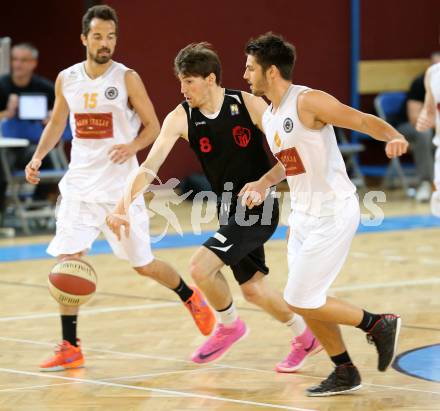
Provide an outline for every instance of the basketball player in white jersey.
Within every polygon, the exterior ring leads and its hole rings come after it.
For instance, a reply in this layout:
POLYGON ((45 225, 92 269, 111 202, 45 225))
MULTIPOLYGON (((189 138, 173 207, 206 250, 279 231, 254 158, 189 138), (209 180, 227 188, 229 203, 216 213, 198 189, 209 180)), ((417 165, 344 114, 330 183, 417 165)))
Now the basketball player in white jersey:
POLYGON ((433 142, 437 146, 435 154, 434 171, 434 178, 435 190, 432 194, 431 199, 431 211, 434 216, 440 217, 440 62, 429 67, 425 75, 425 87, 426 91, 424 105, 417 121, 416 128, 419 131, 426 131, 435 127, 435 136, 433 142))
MULTIPOLYGON (((116 256, 127 260, 139 274, 153 279, 176 292, 190 312, 201 332, 206 335, 210 334, 215 324, 215 316, 197 289, 189 287, 171 266, 154 258, 150 245, 148 215, 143 198, 139 198, 130 210, 131 216, 140 228, 134 231, 120 243, 105 224, 105 217, 121 196, 128 174, 139 167, 135 153, 153 143, 159 132, 159 122, 141 79, 135 72, 112 60, 118 32, 118 21, 115 11, 107 6, 94 6, 87 11, 83 18, 82 41, 87 51, 87 60, 61 71, 56 81, 56 99, 52 117, 44 131, 33 158, 26 168, 26 177, 31 184, 39 183, 38 171, 43 159, 58 142, 65 127, 70 111, 70 123, 73 134, 71 157, 68 171, 60 183, 61 201, 57 217, 56 233, 47 250, 49 254, 59 259, 83 256, 101 232, 106 236, 116 256), (137 136, 141 122, 145 128, 137 136)), ((83 366, 84 360, 76 333, 78 308, 60 305, 63 340, 56 351, 55 356, 41 365, 41 371, 55 371, 83 366)))
POLYGON ((247 59, 244 77, 248 82, 254 95, 267 97, 272 102, 263 115, 263 127, 270 147, 279 162, 276 166, 257 181, 246 184, 241 191, 242 201, 252 208, 263 200, 268 188, 287 178, 292 198, 292 213, 289 219, 290 233, 288 244, 288 257, 289 275, 283 296, 292 311, 303 316, 335 364, 335 370, 319 385, 308 389, 307 394, 311 396, 328 396, 356 390, 361 387, 361 379, 358 371, 351 361, 343 341, 338 324, 355 326, 366 332, 369 340, 375 344, 379 355, 378 369, 384 372, 392 361, 395 353, 400 325, 400 317, 393 314, 372 314, 338 299, 327 296, 327 292, 338 274, 346 258, 360 219, 360 212, 354 186, 348 178, 332 125, 359 131, 386 142, 386 155, 391 158, 406 153, 408 143, 395 129, 377 117, 360 112, 345 105, 324 92, 292 84, 291 80, 296 54, 293 46, 278 36, 268 33, 248 42, 246 49, 247 59))

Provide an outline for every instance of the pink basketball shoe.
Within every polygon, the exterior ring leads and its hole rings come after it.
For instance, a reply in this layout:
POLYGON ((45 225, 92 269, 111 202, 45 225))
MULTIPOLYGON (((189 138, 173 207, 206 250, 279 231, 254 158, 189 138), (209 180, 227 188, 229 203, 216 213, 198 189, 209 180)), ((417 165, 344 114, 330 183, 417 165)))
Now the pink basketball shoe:
POLYGON ((301 335, 293 339, 291 347, 291 351, 284 360, 276 365, 276 371, 282 373, 291 373, 300 369, 304 364, 307 358, 308 357, 322 351, 320 350, 324 349, 308 327, 301 335))
POLYGON ((246 334, 247 328, 244 322, 239 317, 234 323, 229 326, 226 326, 222 324, 218 324, 213 334, 206 340, 204 344, 193 353, 191 359, 197 363, 207 363, 213 361, 222 357, 232 345, 246 334))

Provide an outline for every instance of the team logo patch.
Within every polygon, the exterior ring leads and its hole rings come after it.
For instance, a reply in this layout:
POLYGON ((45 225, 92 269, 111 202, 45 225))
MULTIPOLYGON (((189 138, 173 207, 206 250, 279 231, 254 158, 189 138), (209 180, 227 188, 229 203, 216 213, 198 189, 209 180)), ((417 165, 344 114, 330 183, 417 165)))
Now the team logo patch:
POLYGON ((247 147, 250 141, 251 137, 251 133, 249 129, 239 126, 235 126, 232 131, 235 143, 239 146, 244 148, 247 147))
POLYGON ((239 108, 237 104, 231 104, 230 107, 230 111, 232 116, 238 115, 239 113, 239 108))
POLYGON ((286 176, 293 176, 305 173, 306 171, 300 156, 296 148, 293 147, 288 149, 283 150, 276 154, 275 155, 279 161, 283 164, 286 172, 286 176))
POLYGON ((118 95, 118 91, 116 87, 108 87, 105 91, 105 96, 107 99, 112 100, 116 99, 118 95))
POLYGON ((293 127, 293 121, 289 118, 288 117, 284 120, 283 125, 283 127, 286 133, 290 133, 292 131, 293 127))
POLYGON ((112 113, 74 113, 75 123, 75 134, 76 138, 83 139, 100 139, 113 138, 113 122, 112 113))

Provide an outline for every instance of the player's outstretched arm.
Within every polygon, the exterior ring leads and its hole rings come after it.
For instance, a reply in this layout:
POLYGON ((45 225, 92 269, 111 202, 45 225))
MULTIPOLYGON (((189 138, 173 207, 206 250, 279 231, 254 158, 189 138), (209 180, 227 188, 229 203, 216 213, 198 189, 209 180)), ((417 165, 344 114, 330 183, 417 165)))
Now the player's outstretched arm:
POLYGON ((430 84, 431 72, 431 68, 426 71, 424 80, 426 93, 423 107, 417 119, 416 128, 419 131, 427 131, 435 126, 435 103, 432 92, 430 84))
POLYGON ((127 237, 129 233, 128 210, 130 205, 137 196, 144 193, 155 178, 161 166, 167 157, 179 137, 187 135, 187 124, 186 113, 182 107, 178 106, 175 110, 168 114, 164 121, 162 128, 146 159, 129 179, 125 189, 124 197, 120 200, 112 213, 107 216, 106 222, 119 239, 120 235, 121 226, 124 226, 127 237))
POLYGON ((31 160, 27 165, 25 169, 26 179, 30 184, 38 184, 39 180, 39 169, 44 158, 55 146, 59 141, 66 126, 69 113, 68 105, 62 93, 62 82, 60 74, 57 78, 55 85, 55 102, 51 117, 48 123, 44 129, 36 150, 31 160))
POLYGON ((408 143, 404 137, 395 129, 392 126, 376 116, 364 113, 342 103, 332 96, 324 92, 316 90, 311 90, 300 95, 298 104, 300 115, 313 120, 314 124, 314 128, 320 128, 328 124, 361 132, 369 135, 376 139, 387 143, 385 149, 386 153, 389 158, 399 156, 407 152, 408 143))

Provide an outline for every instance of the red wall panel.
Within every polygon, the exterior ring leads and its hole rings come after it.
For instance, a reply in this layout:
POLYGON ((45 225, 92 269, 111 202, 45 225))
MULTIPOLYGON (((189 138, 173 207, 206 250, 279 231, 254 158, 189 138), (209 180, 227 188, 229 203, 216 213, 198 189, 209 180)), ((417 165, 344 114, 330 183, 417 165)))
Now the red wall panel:
POLYGON ((69 0, 65 1, 50 0, 40 1, 32 1, 28 0, 19 2, 7 1, 1 3, 0 14, 0 37, 11 37, 13 44, 21 42, 31 42, 39 49, 40 55, 38 73, 54 81, 59 71, 83 59, 85 55, 84 48, 80 42, 81 20, 83 14, 82 1, 69 0))
POLYGON ((361 60, 383 59, 427 58, 432 51, 440 49, 439 43, 440 13, 440 0, 361 0, 361 60))

